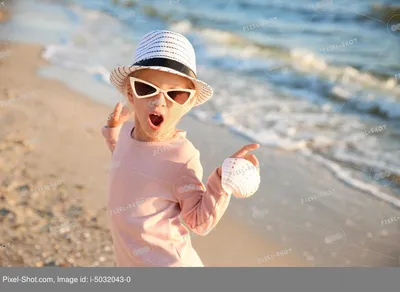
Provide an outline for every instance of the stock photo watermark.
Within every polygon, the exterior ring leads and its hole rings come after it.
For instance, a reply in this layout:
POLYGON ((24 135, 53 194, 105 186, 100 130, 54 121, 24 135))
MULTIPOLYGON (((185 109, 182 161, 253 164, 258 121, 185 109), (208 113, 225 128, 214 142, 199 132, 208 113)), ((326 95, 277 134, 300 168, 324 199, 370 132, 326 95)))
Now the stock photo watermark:
POLYGON ((242 28, 244 32, 256 29, 256 28, 263 27, 269 25, 270 25, 277 22, 278 21, 278 17, 274 17, 272 18, 268 18, 270 19, 263 20, 258 23, 254 23, 249 25, 243 26, 242 28))
POLYGON ((400 73, 396 73, 398 74, 395 74, 395 79, 400 81, 400 73))
POLYGON ((63 182, 62 180, 57 180, 45 185, 37 187, 38 188, 33 189, 33 192, 41 192, 50 190, 57 187, 58 186, 64 183, 63 182))
POLYGON ((34 97, 37 95, 34 93, 25 93, 23 94, 19 94, 17 97, 5 100, 1 100, 0 103, 0 108, 8 104, 11 104, 15 102, 19 102, 23 100, 25 100, 32 97, 34 97))
POLYGON ((124 206, 120 206, 120 207, 108 210, 109 215, 120 214, 118 213, 124 212, 131 209, 135 208, 140 205, 144 203, 145 199, 140 199, 136 201, 134 201, 134 202, 124 206))
POLYGON ((258 259, 258 262, 259 264, 264 263, 268 261, 276 258, 282 256, 290 254, 292 252, 292 248, 288 248, 290 249, 286 249, 278 251, 275 253, 264 256, 258 259))
POLYGON ((340 233, 335 233, 337 234, 330 235, 324 238, 324 243, 329 244, 331 244, 343 238, 343 235, 340 233))
POLYGON ((391 224, 400 220, 400 217, 393 216, 393 217, 386 219, 381 220, 381 224, 382 226, 384 225, 391 224))
POLYGON ((187 141, 186 139, 184 140, 179 142, 173 143, 175 144, 170 144, 166 146, 158 147, 157 149, 153 150, 153 156, 155 156, 172 150, 177 149, 178 149, 184 145, 187 141))
POLYGON ((302 204, 311 202, 320 198, 325 197, 332 195, 335 191, 335 189, 331 189, 320 193, 316 195, 303 198, 301 198, 301 202, 302 204))
POLYGON ((205 187, 203 185, 197 184, 187 184, 182 186, 177 189, 178 193, 182 194, 195 191, 205 191, 205 187))
POLYGON ((393 170, 388 170, 383 167, 378 166, 376 167, 371 167, 369 171, 370 175, 374 182, 379 184, 382 185, 388 186, 389 185, 394 181, 396 171, 398 174, 400 170, 396 168, 394 172, 391 171, 393 170))
POLYGON ((251 174, 255 171, 257 171, 257 170, 256 166, 252 165, 249 165, 245 167, 235 171, 230 172, 230 175, 233 176, 237 176, 242 175, 246 176, 246 175, 251 174))
POLYGON ((349 40, 341 42, 343 43, 338 44, 334 44, 328 47, 322 49, 320 50, 324 53, 334 52, 333 51, 347 47, 352 45, 356 43, 357 43, 358 39, 356 38, 349 40))
POLYGON ((387 130, 386 124, 382 125, 381 125, 367 129, 362 132, 355 133, 355 134, 351 136, 351 140, 356 141, 357 141, 371 135, 383 132, 383 131, 387 130))
POLYGON ((400 23, 392 25, 391 26, 391 31, 395 32, 400 31, 400 23))
POLYGON ((337 251, 343 247, 346 243, 347 242, 347 238, 346 233, 342 230, 344 229, 338 228, 340 229, 336 232, 329 232, 324 238, 323 236, 323 241, 325 245, 325 247, 331 250, 332 251, 337 251))
POLYGON ((382 125, 372 128, 369 129, 364 131, 365 135, 367 136, 371 134, 381 132, 386 130, 386 124, 385 124, 383 125, 382 125))
POLYGON ((149 252, 150 251, 150 247, 148 246, 143 246, 145 247, 138 248, 134 249, 136 248, 131 249, 133 255, 137 256, 142 255, 149 252))
POLYGON ((400 38, 400 14, 395 14, 397 15, 394 15, 388 20, 387 25, 387 30, 390 35, 397 38, 400 38))

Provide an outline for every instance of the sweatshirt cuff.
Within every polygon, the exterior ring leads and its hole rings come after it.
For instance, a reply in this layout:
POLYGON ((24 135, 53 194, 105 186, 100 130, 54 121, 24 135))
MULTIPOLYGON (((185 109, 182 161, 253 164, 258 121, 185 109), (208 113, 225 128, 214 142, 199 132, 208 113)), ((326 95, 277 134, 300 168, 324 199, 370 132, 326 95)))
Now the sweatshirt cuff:
POLYGON ((212 190, 212 193, 217 194, 218 194, 221 196, 230 196, 222 187, 222 183, 221 178, 218 174, 217 167, 211 174, 208 179, 208 185, 211 186, 212 190))
POLYGON ((102 132, 103 137, 110 141, 117 141, 118 139, 119 134, 122 126, 122 124, 116 127, 112 127, 104 126, 103 125, 102 132))

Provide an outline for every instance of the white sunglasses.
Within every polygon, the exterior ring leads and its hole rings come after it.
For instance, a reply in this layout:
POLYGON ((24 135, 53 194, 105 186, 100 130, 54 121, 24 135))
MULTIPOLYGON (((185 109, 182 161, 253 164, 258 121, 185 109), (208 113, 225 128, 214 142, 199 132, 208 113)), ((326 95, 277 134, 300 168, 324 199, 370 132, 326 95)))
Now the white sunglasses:
POLYGON ((176 88, 172 89, 164 90, 148 82, 138 78, 130 77, 130 83, 133 91, 137 98, 141 99, 151 97, 156 95, 161 92, 166 96, 168 100, 177 105, 182 106, 186 105, 193 97, 197 91, 194 89, 190 89, 176 88))

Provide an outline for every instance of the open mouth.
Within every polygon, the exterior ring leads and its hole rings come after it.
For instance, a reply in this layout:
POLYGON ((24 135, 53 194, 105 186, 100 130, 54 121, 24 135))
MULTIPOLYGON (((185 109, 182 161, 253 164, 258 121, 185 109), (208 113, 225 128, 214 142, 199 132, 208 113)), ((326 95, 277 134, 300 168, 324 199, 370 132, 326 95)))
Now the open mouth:
POLYGON ((150 127, 154 129, 158 129, 160 127, 164 120, 163 116, 159 113, 150 113, 149 116, 149 123, 150 127))

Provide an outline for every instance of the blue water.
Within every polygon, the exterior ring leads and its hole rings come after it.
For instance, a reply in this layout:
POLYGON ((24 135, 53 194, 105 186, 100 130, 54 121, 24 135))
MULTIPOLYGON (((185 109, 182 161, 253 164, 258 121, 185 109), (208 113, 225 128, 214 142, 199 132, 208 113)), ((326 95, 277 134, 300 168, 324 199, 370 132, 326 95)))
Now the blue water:
POLYGON ((13 1, 16 17, 8 24, 0 26, 1 38, 41 43, 48 47, 43 56, 54 65, 41 71, 42 75, 63 81, 78 90, 108 104, 113 104, 120 98, 108 82, 108 75, 114 66, 132 64, 136 44, 145 33, 155 29, 167 29, 182 33, 192 42, 196 52, 198 76, 214 88, 215 96, 210 102, 192 111, 191 115, 206 123, 222 124, 237 133, 267 146, 275 147, 326 160, 326 165, 349 173, 348 183, 357 186, 361 182, 365 184, 361 189, 377 194, 381 192, 399 199, 400 166, 400 32, 391 29, 400 19, 383 20, 375 7, 394 1, 348 0, 339 1, 229 0, 197 1, 192 0, 170 1, 110 1, 106 0, 36 1, 13 1), (123 2, 137 3, 128 8, 123 2))

